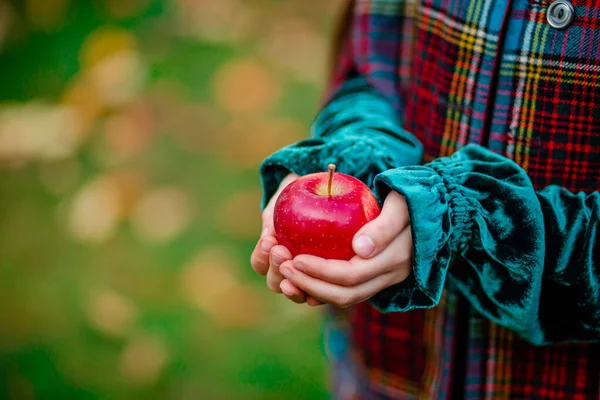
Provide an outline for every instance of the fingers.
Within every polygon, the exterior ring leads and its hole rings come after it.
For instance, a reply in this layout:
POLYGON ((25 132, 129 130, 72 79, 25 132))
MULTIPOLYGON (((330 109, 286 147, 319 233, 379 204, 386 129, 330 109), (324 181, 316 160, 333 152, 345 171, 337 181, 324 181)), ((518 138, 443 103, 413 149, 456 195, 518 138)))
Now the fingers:
POLYGON ((270 255, 269 270, 267 274, 267 286, 273 291, 277 293, 283 293, 287 298, 296 303, 304 303, 306 300, 306 294, 289 281, 283 278, 279 271, 280 267, 283 263, 291 263, 292 255, 286 247, 280 245, 276 245, 271 250, 270 255))
POLYGON ((390 273, 378 276, 374 279, 355 287, 346 287, 327 282, 310 276, 294 268, 288 263, 283 263, 280 269, 281 273, 296 286, 308 294, 313 299, 307 300, 310 305, 318 305, 312 301, 314 299, 340 307, 345 308, 366 300, 386 287, 390 286, 393 278, 390 273))
POLYGON ((272 236, 268 235, 261 238, 258 242, 251 256, 251 266, 255 272, 261 275, 266 275, 269 268, 269 260, 270 252, 273 247, 277 245, 277 240, 272 236))
POLYGON ((269 256, 268 255, 269 263, 267 269, 267 285, 271 291, 278 293, 282 293, 289 299, 296 303, 304 303, 306 300, 306 294, 289 281, 285 280, 279 271, 280 266, 285 263, 291 263, 292 255, 286 247, 280 245, 276 245, 271 248, 269 256))
POLYGON ((380 253, 372 258, 364 259, 357 256, 350 261, 330 260, 308 255, 299 255, 293 261, 293 267, 312 277, 342 286, 353 287, 363 284, 381 275, 394 272, 400 282, 406 278, 410 272, 410 261, 412 257, 412 244, 411 231, 408 227, 394 238, 390 244, 380 253))
POLYGON ((302 303, 306 302, 306 294, 295 286, 289 280, 285 279, 280 283, 281 290, 286 297, 292 301, 296 303, 302 303))
POLYGON ((267 275, 267 285, 269 289, 276 293, 283 293, 280 285, 284 277, 279 272, 280 265, 285 262, 291 260, 292 256, 288 249, 285 246, 277 245, 273 247, 272 246, 269 258, 269 265, 267 275))
POLYGON ((306 298, 306 302, 309 306, 314 307, 321 305, 325 304, 324 303, 310 296, 307 296, 306 298))
POLYGON ((270 290, 276 293, 282 293, 280 286, 281 281, 284 279, 282 275, 277 271, 276 271, 271 268, 269 268, 267 273, 266 282, 270 290))
POLYGON ((271 248, 269 258, 269 268, 275 270, 273 271, 279 274, 279 268, 282 263, 286 261, 292 260, 292 255, 288 249, 284 246, 280 245, 276 245, 271 248))
POLYGON ((357 255, 363 258, 368 258, 373 257, 382 252, 391 242, 396 237, 406 228, 409 222, 408 210, 404 197, 396 192, 392 191, 386 197, 381 213, 377 218, 363 226, 355 235, 353 241, 353 249, 357 255))
POLYGON ((272 247, 277 244, 274 231, 273 220, 274 207, 277 199, 282 190, 290 183, 298 177, 296 174, 289 174, 281 183, 276 193, 273 195, 262 213, 262 227, 261 236, 251 256, 251 264, 254 271, 261 275, 266 275, 269 267, 269 253, 272 247))
POLYGON ((363 264, 357 263, 353 263, 349 261, 325 259, 318 257, 307 255, 299 255, 293 261, 293 267, 298 270, 312 277, 332 283, 344 286, 355 286, 370 280, 376 276, 381 274, 379 268, 372 270, 367 269, 363 264))
POLYGON ((353 247, 358 256, 349 261, 330 260, 302 254, 291 261, 292 255, 284 246, 278 245, 273 228, 273 209, 279 193, 289 182, 287 182, 269 202, 263 213, 263 233, 251 257, 252 268, 258 273, 267 276, 267 285, 274 292, 281 293, 294 302, 307 304, 314 307, 328 302, 339 307, 346 307, 368 299, 385 288, 402 281, 411 273, 412 242, 408 211, 405 199, 396 192, 392 192, 387 196, 380 216, 363 227, 354 237, 353 247))
POLYGON ((273 212, 274 204, 271 200, 262 214, 262 231, 261 236, 251 256, 251 266, 255 272, 261 275, 266 275, 269 268, 269 257, 271 249, 273 246, 277 245, 277 242, 273 226, 273 212))

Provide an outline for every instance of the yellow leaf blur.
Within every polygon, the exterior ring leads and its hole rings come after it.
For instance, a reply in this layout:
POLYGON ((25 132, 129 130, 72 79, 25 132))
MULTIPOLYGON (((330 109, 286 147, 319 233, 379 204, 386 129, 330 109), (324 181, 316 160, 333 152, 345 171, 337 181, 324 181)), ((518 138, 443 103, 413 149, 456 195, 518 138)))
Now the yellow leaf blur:
POLYGON ((80 51, 80 64, 83 69, 88 69, 99 63, 103 59, 116 53, 123 52, 134 51, 138 48, 137 40, 128 30, 121 28, 109 26, 104 26, 95 31, 87 37, 80 51))
POLYGON ((87 75, 80 75, 72 79, 68 84, 61 98, 61 102, 75 108, 81 122, 81 129, 83 134, 87 134, 91 129, 106 108, 100 93, 91 80, 87 75))
POLYGON ((61 105, 57 106, 38 102, 33 102, 11 106, 0 110, 0 161, 21 160, 27 161, 34 160, 57 160, 66 158, 72 155, 77 148, 81 145, 83 138, 80 121, 76 112, 72 107, 61 105))
POLYGON ((144 177, 137 173, 128 171, 123 171, 97 177, 82 187, 75 195, 68 207, 67 216, 67 227, 72 236, 78 241, 90 244, 99 244, 111 238, 115 233, 122 218, 128 215, 132 206, 136 201, 144 185, 144 177))
POLYGON ((119 293, 109 289, 104 289, 91 292, 86 307, 86 311, 87 317, 92 327, 102 333, 112 337, 122 337, 131 332, 134 326, 138 311, 136 307, 131 300, 119 293))
POLYGON ((163 338, 155 335, 145 334, 140 334, 130 340, 120 356, 119 369, 123 378, 128 382, 138 385, 150 385, 158 379, 170 357, 170 352, 163 338))
POLYGON ((121 106, 128 102, 133 100, 141 91, 145 85, 147 77, 147 68, 145 63, 140 54, 134 51, 120 51, 105 57, 93 66, 89 71, 89 76, 95 89, 99 94, 104 104, 110 107, 114 107, 121 106))
POLYGON ((184 295, 190 303, 206 312, 210 313, 215 305, 216 298, 222 293, 225 293, 239 286, 234 272, 236 265, 236 260, 231 257, 230 249, 222 247, 210 247, 205 249, 195 256, 184 266, 179 279, 181 289, 184 295))
POLYGON ((173 187, 156 188, 143 194, 135 206, 131 216, 131 221, 135 230, 139 237, 149 242, 164 243, 172 240, 181 235, 190 222, 191 214, 190 201, 187 195, 182 189, 173 187))
POLYGON ((120 196, 117 186, 108 177, 100 177, 90 182, 80 189, 71 203, 68 216, 67 225, 70 232, 75 239, 79 241, 92 244, 103 242, 111 237, 116 231, 120 218, 121 211, 120 196))
POLYGON ((252 288, 240 281, 235 272, 237 261, 230 255, 230 251, 221 247, 215 247, 206 249, 191 260, 184 268, 180 276, 180 285, 183 293, 191 303, 212 317, 215 322, 226 328, 242 328, 255 326, 263 322, 266 317, 266 306, 259 295, 252 288))
POLYGON ((104 125, 104 134, 103 138, 108 151, 112 156, 120 161, 128 161, 140 155, 149 144, 154 130, 154 118, 148 104, 140 101, 132 104, 122 111, 108 117, 104 125))
POLYGON ((275 103, 279 98, 282 90, 281 83, 274 77, 272 72, 255 60, 249 59, 242 59, 228 62, 221 67, 217 72, 212 82, 214 95, 217 102, 223 109, 234 112, 247 112, 266 111, 273 107, 275 103))
MULTIPOLYGON (((178 0, 176 4, 178 21, 177 26, 180 35, 218 43, 227 42, 232 42, 248 38, 256 23, 257 8, 255 3, 251 6, 241 0, 178 0)), ((253 0, 257 4, 258 0, 253 0)))

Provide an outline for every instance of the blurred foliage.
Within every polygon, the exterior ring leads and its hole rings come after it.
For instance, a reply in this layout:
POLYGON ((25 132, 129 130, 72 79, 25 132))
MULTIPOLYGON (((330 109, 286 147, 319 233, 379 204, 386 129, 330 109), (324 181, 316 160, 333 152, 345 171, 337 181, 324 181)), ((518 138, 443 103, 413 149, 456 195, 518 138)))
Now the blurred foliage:
POLYGON ((251 272, 248 259, 260 229, 258 163, 273 150, 304 137, 317 106, 324 78, 329 31, 340 1, 242 0, 36 0, 16 1, 0 0, 0 303, 0 398, 15 399, 316 399, 326 397, 325 361, 320 343, 319 312, 270 294, 262 278, 251 272))

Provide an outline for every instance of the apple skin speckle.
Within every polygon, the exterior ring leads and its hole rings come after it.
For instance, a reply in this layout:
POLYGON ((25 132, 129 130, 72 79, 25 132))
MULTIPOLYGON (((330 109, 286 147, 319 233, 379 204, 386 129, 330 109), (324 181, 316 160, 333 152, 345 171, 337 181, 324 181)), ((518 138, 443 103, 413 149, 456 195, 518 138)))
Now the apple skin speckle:
POLYGON ((327 186, 329 176, 327 172, 306 175, 295 180, 282 191, 275 205, 274 218, 274 225, 278 242, 288 248, 294 257, 300 254, 308 254, 330 259, 350 260, 355 254, 352 248, 352 240, 356 232, 365 224, 379 215, 381 210, 376 198, 368 187, 358 179, 342 173, 334 173, 331 196, 322 188, 327 186))

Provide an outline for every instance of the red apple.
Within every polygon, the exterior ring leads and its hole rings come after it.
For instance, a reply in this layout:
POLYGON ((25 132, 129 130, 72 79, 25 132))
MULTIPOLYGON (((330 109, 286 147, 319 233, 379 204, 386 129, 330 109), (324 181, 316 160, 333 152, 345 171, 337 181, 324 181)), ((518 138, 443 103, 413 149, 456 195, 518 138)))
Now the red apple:
POLYGON ((314 173, 298 178, 284 188, 275 204, 274 215, 274 226, 278 242, 289 249, 293 256, 301 254, 309 254, 329 259, 350 260, 355 254, 352 247, 352 240, 357 231, 364 225, 375 218, 380 214, 380 207, 374 195, 367 185, 355 178, 335 171, 335 165, 329 164, 329 172, 314 173))

